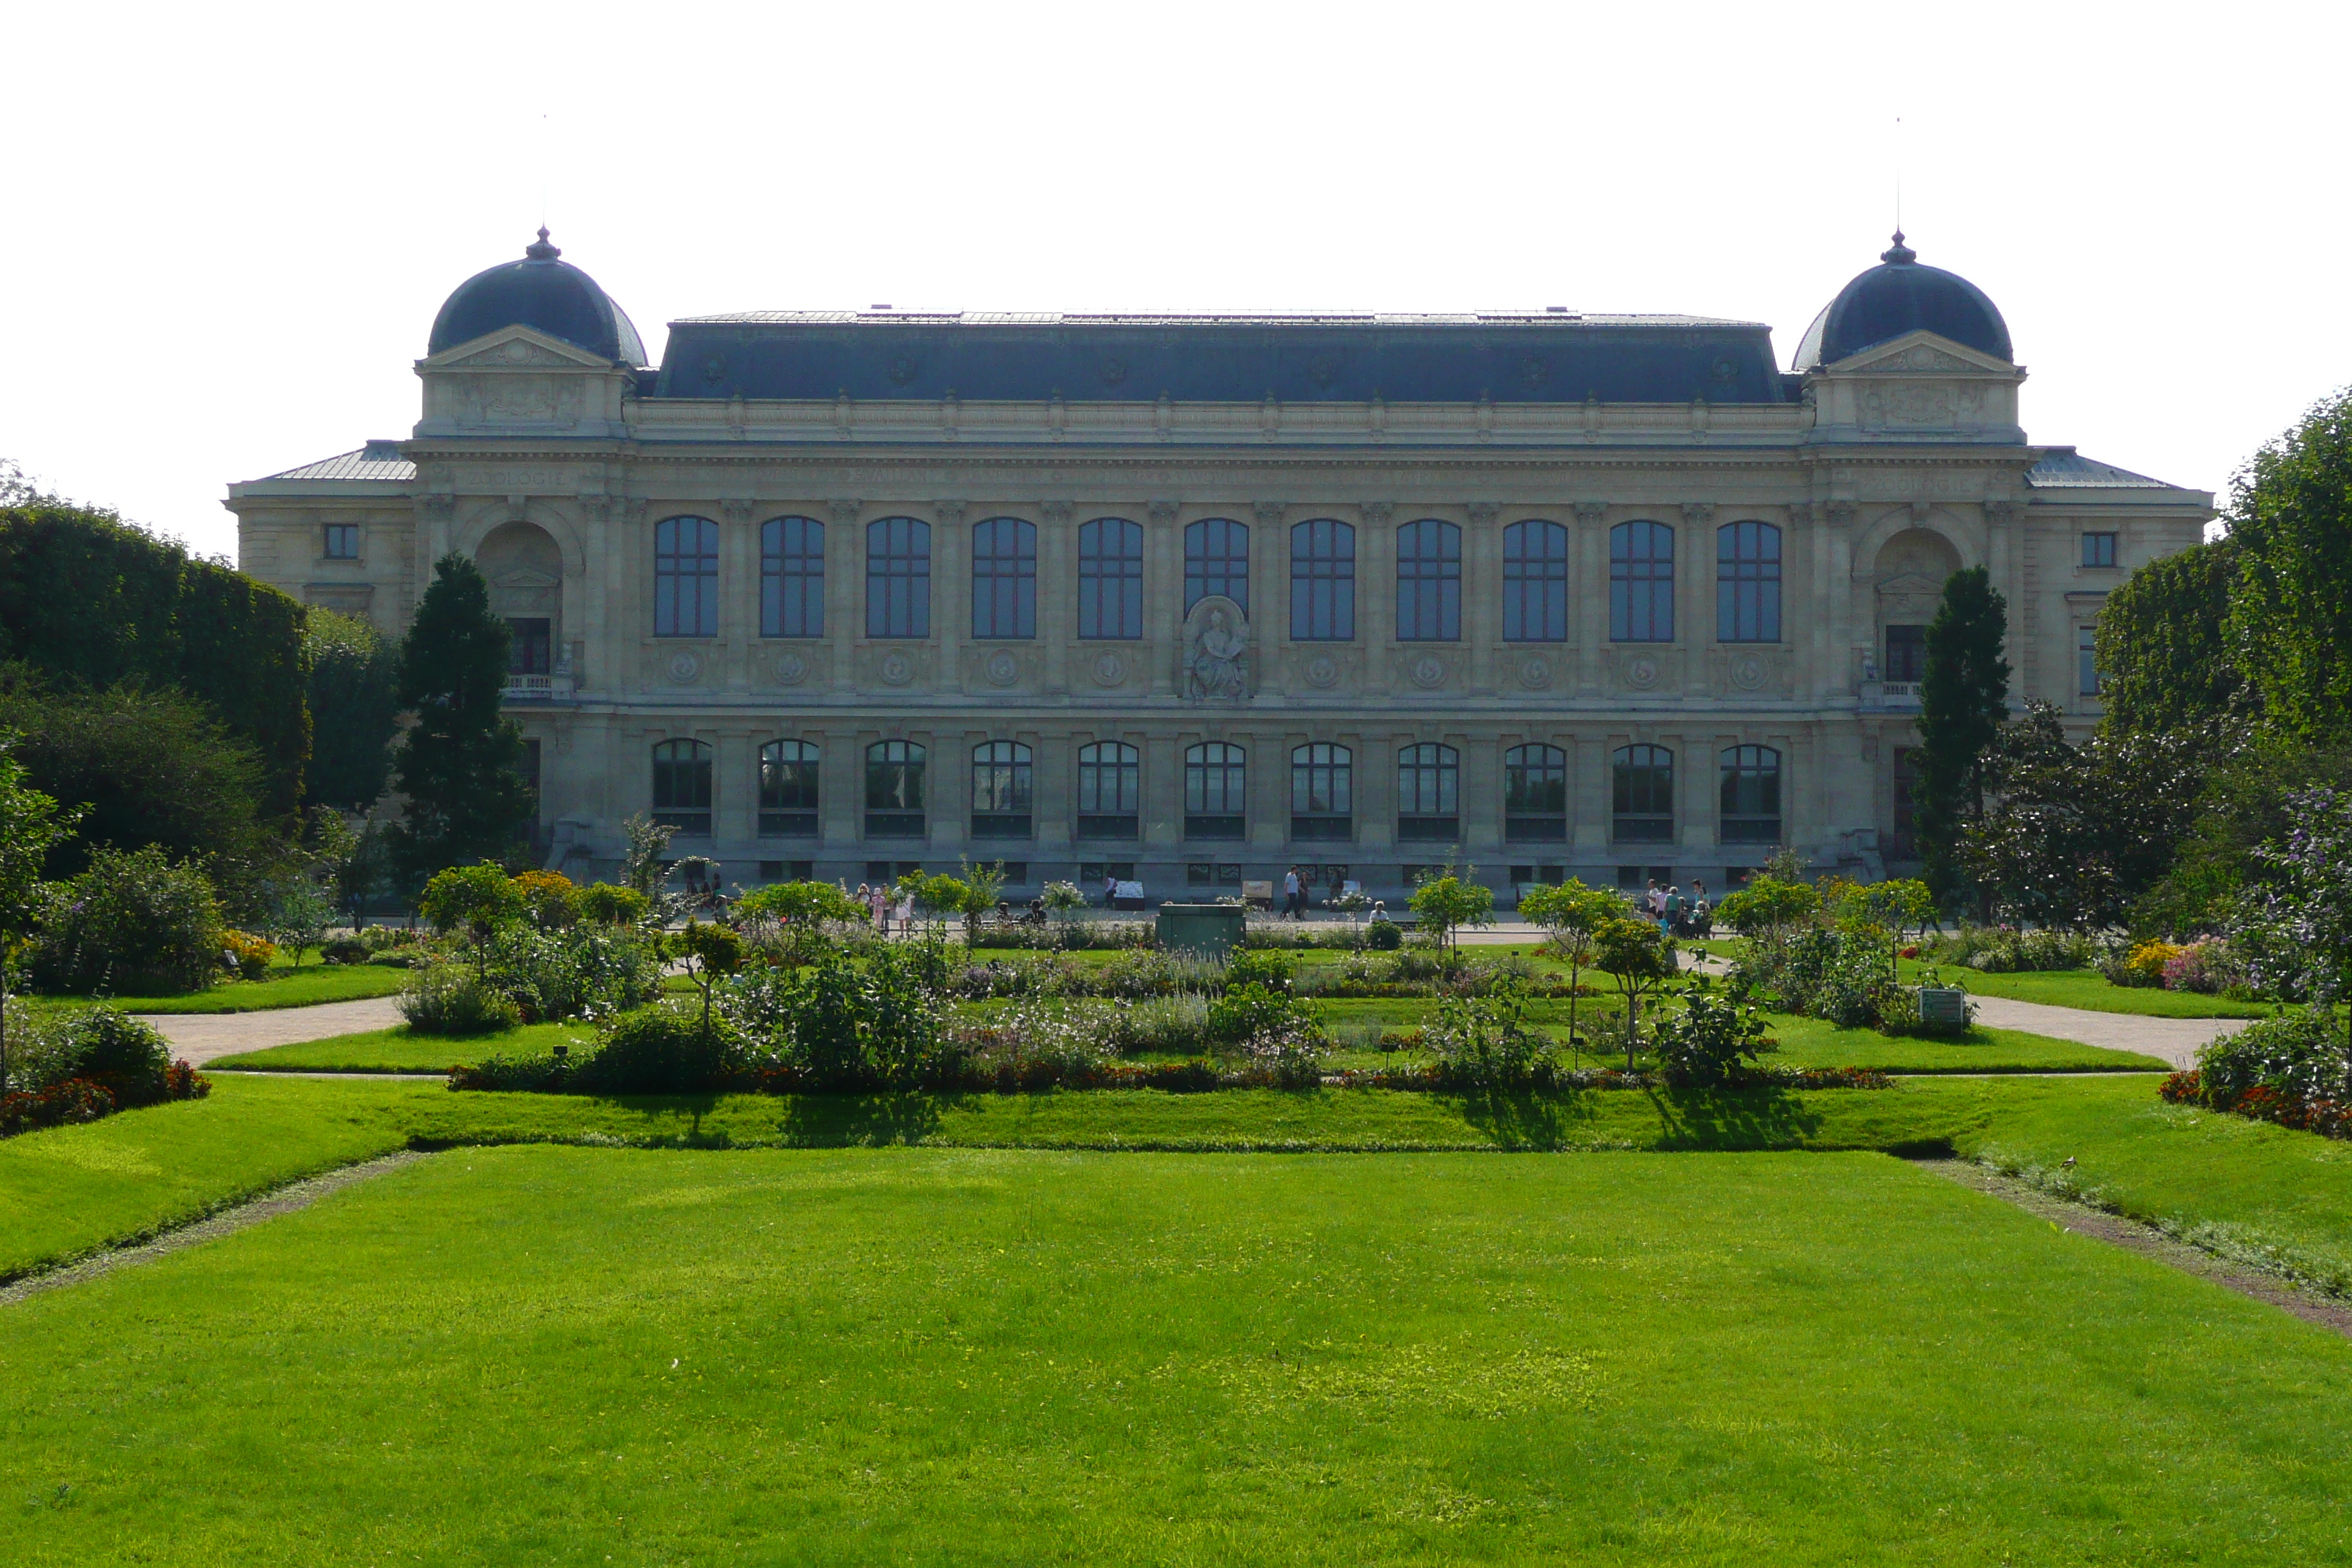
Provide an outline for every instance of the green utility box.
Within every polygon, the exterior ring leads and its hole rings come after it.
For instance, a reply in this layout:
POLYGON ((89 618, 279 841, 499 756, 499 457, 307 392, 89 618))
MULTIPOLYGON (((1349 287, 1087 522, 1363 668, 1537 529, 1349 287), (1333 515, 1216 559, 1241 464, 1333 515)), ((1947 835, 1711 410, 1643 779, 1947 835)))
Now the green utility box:
POLYGON ((1160 906, 1156 926, 1158 941, 1162 949, 1191 952, 1202 957, 1223 961, 1242 942, 1245 910, 1239 904, 1165 902, 1160 906))

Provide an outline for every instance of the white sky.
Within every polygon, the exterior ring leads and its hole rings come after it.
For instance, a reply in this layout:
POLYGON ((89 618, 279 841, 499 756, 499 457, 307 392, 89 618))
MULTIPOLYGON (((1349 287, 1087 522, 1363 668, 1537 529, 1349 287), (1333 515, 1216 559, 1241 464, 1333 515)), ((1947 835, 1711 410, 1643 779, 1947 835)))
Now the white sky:
POLYGON ((2352 374, 2343 80, 2352 8, 2340 5, 590 5, 26 6, 10 11, 1 284, 18 366, 0 385, 0 451, 68 496, 109 503, 208 552, 235 551, 224 486, 410 430, 419 391, 411 369, 442 298, 469 273, 519 254, 544 212, 559 245, 623 302, 658 356, 671 318, 751 308, 1446 310, 1563 304, 1591 311, 1679 310, 1769 321, 1784 368, 1813 312, 1887 243, 1900 115, 1906 229, 1923 259, 1970 277, 2003 308, 2023 364, 2028 433, 2182 484, 2218 489, 2253 447, 2352 374))

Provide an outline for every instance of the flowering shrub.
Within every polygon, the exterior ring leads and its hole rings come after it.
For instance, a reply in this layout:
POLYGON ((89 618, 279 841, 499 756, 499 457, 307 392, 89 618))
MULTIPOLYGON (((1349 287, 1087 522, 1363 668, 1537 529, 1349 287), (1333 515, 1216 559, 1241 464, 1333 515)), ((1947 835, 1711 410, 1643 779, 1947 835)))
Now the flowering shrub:
POLYGON ((2167 968, 2186 951, 2179 946, 2161 941, 2143 942, 2107 957, 2099 967, 2112 984, 2131 987, 2162 987, 2166 983, 2167 968))
POLYGON ((232 928, 223 930, 221 936, 222 953, 226 967, 233 969, 240 980, 257 981, 263 977, 278 951, 275 944, 260 936, 232 928))
POLYGON ((58 1125, 92 1121, 110 1113, 117 1108, 113 1096, 106 1088, 86 1079, 69 1079, 41 1089, 0 1095, 0 1134, 9 1134, 58 1125))
POLYGON ((85 872, 55 888, 27 956, 33 984, 43 991, 137 994, 204 989, 221 973, 224 924, 212 886, 194 866, 172 864, 161 849, 152 846, 136 851, 94 850, 85 872))
POLYGON ((2208 994, 2229 994, 2246 996, 2252 995, 2252 979, 2242 955, 2227 941, 2210 937, 2183 946, 2164 964, 2163 984, 2166 989, 2208 994))
POLYGON ((472 1036, 504 1032, 519 1027, 524 1020, 518 1004, 489 983, 477 968, 469 964, 440 963, 417 971, 397 999, 396 1007, 415 1033, 442 1036, 472 1036))
POLYGON ((1958 932, 1921 944, 1922 955, 1940 963, 1963 965, 1981 973, 2007 973, 2082 969, 2097 963, 2101 949, 2095 940, 2080 933, 2049 930, 2021 931, 2011 926, 1985 927, 1963 925, 1958 932))

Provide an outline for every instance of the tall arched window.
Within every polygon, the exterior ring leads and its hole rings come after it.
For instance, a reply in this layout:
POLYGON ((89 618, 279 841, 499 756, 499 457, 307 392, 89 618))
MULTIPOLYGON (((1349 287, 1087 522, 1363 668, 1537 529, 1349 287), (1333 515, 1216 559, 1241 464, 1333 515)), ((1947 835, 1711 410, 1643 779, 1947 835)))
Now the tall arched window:
POLYGON ((924 746, 905 741, 880 741, 866 747, 865 836, 869 838, 922 838, 925 830, 924 796, 926 753, 924 746))
POLYGON ((788 516, 765 521, 761 528, 761 636, 768 637, 817 637, 824 634, 824 528, 822 522, 806 517, 788 516))
POLYGON ((870 637, 921 638, 929 637, 931 572, 931 530, 929 524, 914 518, 898 517, 878 520, 867 526, 866 635, 870 637))
POLYGON ((1219 742, 1205 742, 1188 747, 1185 756, 1185 833, 1188 839, 1238 840, 1246 837, 1246 755, 1243 747, 1219 742))
POLYGON ((1613 642, 1672 642, 1674 638, 1674 534, 1672 529, 1656 521, 1634 521, 1617 524, 1611 531, 1611 637, 1613 642))
POLYGON ((718 627, 719 524, 705 517, 683 516, 660 520, 655 529, 655 636, 701 637, 716 636, 718 627))
POLYGON ((1461 575, 1461 529, 1454 524, 1434 518, 1407 523, 1397 531, 1396 636, 1400 640, 1458 640, 1460 634, 1461 575))
POLYGON ((1509 526, 1504 532, 1504 638, 1507 641, 1554 642, 1566 640, 1568 634, 1568 597, 1569 530, 1558 523, 1542 520, 1526 520, 1509 526))
POLYGON ((1511 843, 1561 843, 1567 839, 1568 759, 1564 750, 1549 744, 1532 743, 1511 748, 1506 752, 1504 776, 1506 841, 1511 843))
POLYGON ((1026 744, 998 740, 975 745, 971 758, 971 834, 974 838, 1026 838, 1031 836, 1034 787, 1032 752, 1026 744))
POLYGON ((1459 837, 1458 793, 1459 760, 1456 749, 1440 743, 1420 743, 1402 747, 1398 754, 1398 812, 1397 837, 1400 841, 1453 841, 1459 837))
POLYGON ((1347 840, 1352 838, 1352 752, 1346 746, 1324 743, 1298 745, 1291 752, 1291 837, 1302 841, 1347 840))
POLYGON ((1140 772, 1139 749, 1124 742, 1108 742, 1081 746, 1076 756, 1077 789, 1077 833, 1085 838, 1134 839, 1139 837, 1140 772))
POLYGON ((1728 642, 1777 642, 1780 640, 1781 560, 1781 530, 1767 521, 1742 521, 1718 528, 1717 593, 1718 641, 1728 642))
POLYGON ((711 831, 713 793, 711 747, 693 740, 673 740, 657 743, 652 750, 653 821, 688 837, 709 837, 711 831))
POLYGON ((1622 843, 1672 843, 1674 836, 1674 757, 1670 750, 1654 745, 1638 744, 1618 749, 1612 756, 1612 840, 1622 843))
POLYGON ((759 835, 763 837, 813 837, 818 833, 819 746, 811 742, 787 739, 763 744, 759 755, 759 835))
POLYGON ((1341 521, 1323 519, 1297 523, 1291 531, 1291 637, 1294 641, 1347 641, 1354 637, 1355 564, 1355 528, 1341 521))
POLYGON ((1741 745, 1725 749, 1720 754, 1720 803, 1719 833, 1720 842, 1774 845, 1781 841, 1780 753, 1774 748, 1758 745, 1741 745))
POLYGON ((1140 524, 1121 518, 1100 518, 1083 524, 1078 532, 1079 573, 1079 637, 1087 639, 1137 639, 1143 636, 1143 574, 1144 532, 1140 524))
POLYGON ((1246 614, 1248 607, 1249 527, 1238 521, 1221 518, 1197 521, 1186 526, 1184 536, 1185 563, 1185 610, 1187 614, 1205 596, 1222 595, 1231 599, 1246 614))
POLYGON ((1036 634, 1036 530, 1034 524, 1018 518, 1002 517, 982 521, 972 530, 972 637, 983 639, 1033 639, 1036 634))

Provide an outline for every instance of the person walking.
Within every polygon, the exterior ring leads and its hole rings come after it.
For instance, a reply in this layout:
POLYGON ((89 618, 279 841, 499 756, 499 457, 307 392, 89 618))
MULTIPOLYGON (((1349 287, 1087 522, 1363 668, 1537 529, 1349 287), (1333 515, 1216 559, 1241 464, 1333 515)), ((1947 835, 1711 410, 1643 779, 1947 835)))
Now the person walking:
POLYGON ((1662 935, 1677 936, 1685 933, 1682 928, 1686 906, 1679 887, 1670 885, 1665 896, 1664 916, 1661 924, 1662 935))
POLYGON ((1285 897, 1284 912, 1295 921, 1300 919, 1303 908, 1302 884, 1298 868, 1294 864, 1286 872, 1284 884, 1285 897))
POLYGON ((1103 894, 1103 908, 1108 911, 1114 908, 1118 886, 1118 879, 1114 873, 1106 869, 1103 894))

